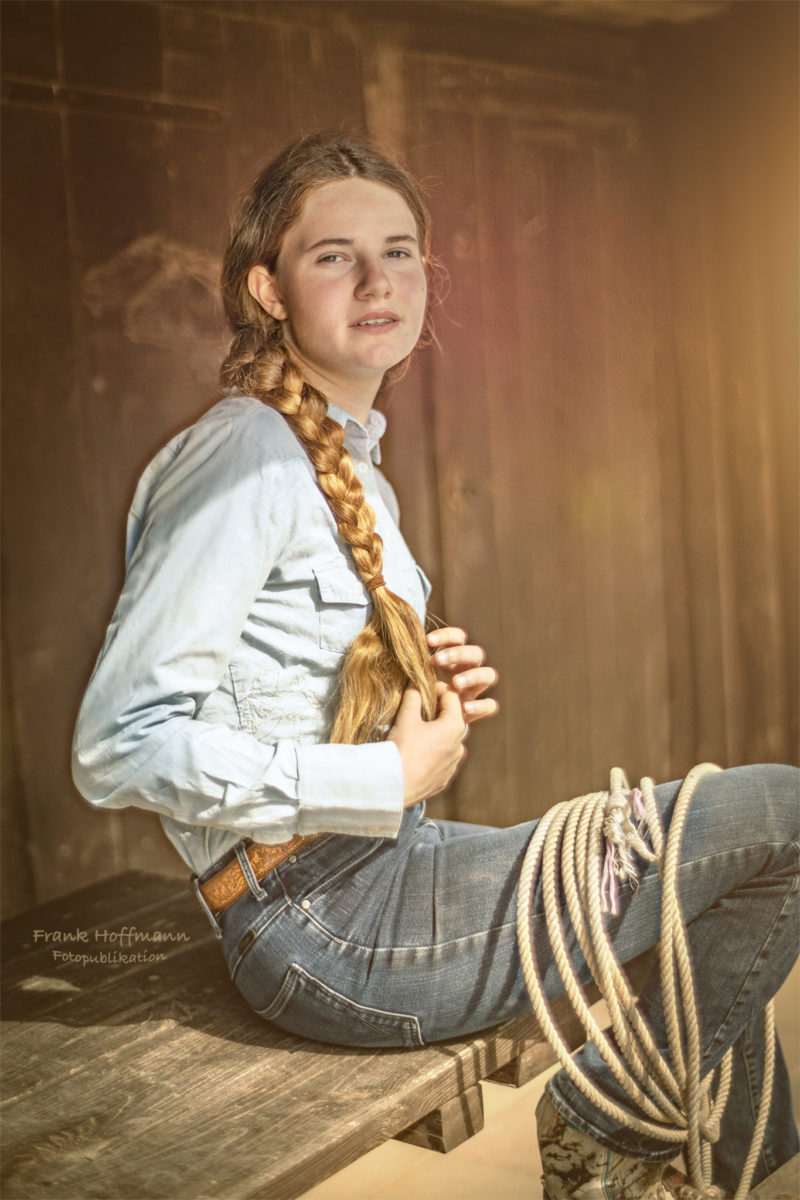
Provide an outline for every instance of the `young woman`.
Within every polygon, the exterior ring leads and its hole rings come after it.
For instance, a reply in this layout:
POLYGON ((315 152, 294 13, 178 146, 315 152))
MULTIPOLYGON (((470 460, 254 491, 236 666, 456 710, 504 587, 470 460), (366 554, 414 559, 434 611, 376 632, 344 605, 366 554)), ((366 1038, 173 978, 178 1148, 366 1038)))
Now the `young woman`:
MULTIPOLYGON (((498 676, 458 627, 423 634, 427 583, 400 536, 395 496, 378 469, 385 420, 372 403, 425 334, 431 269, 429 220, 417 186, 402 168, 359 142, 320 134, 293 144, 260 175, 241 208, 223 266, 223 295, 234 339, 221 371, 228 395, 159 453, 139 483, 130 515, 126 581, 78 720, 74 756, 75 783, 99 807, 141 806, 159 813, 167 835, 195 875, 196 893, 220 939, 233 980, 255 1012, 289 1031, 318 1039, 364 1046, 413 1046, 486 1027, 529 1009, 514 929, 518 873, 536 822, 500 830, 425 819, 422 802, 446 788, 463 758, 468 725, 497 712, 486 692, 498 676)), ((763 1042, 760 1014, 790 969, 796 947, 798 772, 780 766, 726 771, 703 779, 686 830, 679 877, 700 999, 704 1073, 734 1045, 734 1084, 714 1162, 716 1181, 734 1189, 752 1124, 763 1042)), ((633 1133, 597 1111, 562 1073, 553 1079, 538 1115, 549 1196, 577 1195, 655 1196, 675 1143, 633 1133)), ((639 889, 626 891, 609 928, 624 962, 657 942, 660 892, 657 870, 643 863, 639 889)), ((773 1114, 755 1178, 771 1172, 798 1149, 785 1068, 779 1056, 773 1114)), ((619 1088, 591 1044, 581 1052, 584 1067, 603 1092, 619 1097, 619 1088)), ((659 988, 645 989, 641 1006, 659 1044, 665 1046, 659 988)), ((667 825, 679 785, 658 787, 657 800, 667 825)), ((544 953, 549 948, 537 892, 531 920, 544 953)), ((549 994, 561 988, 555 969, 543 981, 549 994)))

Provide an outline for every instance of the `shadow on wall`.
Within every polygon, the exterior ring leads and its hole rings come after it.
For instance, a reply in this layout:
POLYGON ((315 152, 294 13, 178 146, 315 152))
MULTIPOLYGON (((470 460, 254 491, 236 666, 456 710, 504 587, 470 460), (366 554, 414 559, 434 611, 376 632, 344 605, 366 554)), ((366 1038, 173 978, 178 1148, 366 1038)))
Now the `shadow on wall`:
POLYGON ((133 343, 177 350, 202 385, 215 378, 224 348, 219 333, 224 324, 219 293, 220 259, 187 244, 153 233, 136 239, 105 261, 86 272, 81 285, 82 298, 94 318, 99 318, 121 309, 123 334, 133 343))

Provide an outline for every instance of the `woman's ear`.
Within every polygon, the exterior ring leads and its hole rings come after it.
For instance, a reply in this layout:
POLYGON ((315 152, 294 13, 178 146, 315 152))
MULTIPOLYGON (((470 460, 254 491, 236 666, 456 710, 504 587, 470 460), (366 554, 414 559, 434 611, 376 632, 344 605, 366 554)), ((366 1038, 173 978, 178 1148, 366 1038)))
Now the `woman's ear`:
POLYGON ((247 277, 249 293, 266 312, 275 319, 279 321, 285 320, 288 314, 278 289, 277 282, 264 265, 256 265, 251 268, 247 277))

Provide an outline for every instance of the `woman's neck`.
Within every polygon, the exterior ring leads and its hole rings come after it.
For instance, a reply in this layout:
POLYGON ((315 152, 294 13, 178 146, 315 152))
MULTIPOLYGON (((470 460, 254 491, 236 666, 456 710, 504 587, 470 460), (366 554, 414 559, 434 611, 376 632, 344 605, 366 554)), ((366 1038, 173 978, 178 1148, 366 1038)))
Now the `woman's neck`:
POLYGON ((363 379, 353 378, 342 379, 324 374, 306 362, 294 347, 289 351, 292 358, 309 384, 316 389, 331 403, 363 424, 366 422, 382 382, 382 374, 378 376, 372 373, 363 379))

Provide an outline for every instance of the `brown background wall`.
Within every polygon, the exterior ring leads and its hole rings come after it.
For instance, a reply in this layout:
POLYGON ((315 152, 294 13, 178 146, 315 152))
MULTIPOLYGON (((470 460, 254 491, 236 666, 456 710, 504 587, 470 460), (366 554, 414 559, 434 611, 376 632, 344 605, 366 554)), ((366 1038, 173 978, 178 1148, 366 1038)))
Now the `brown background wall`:
POLYGON ((159 446, 216 398, 215 370, 225 338, 214 289, 230 206, 260 165, 296 133, 332 126, 367 132, 407 157, 426 182, 451 292, 437 322, 442 351, 427 350, 391 399, 388 469, 402 500, 407 537, 436 584, 433 611, 468 628, 503 672, 501 720, 474 732, 468 769, 436 811, 504 825, 541 813, 554 801, 603 785, 612 764, 664 780, 697 762, 798 761, 796 7, 795 3, 675 4, 662 22, 663 4, 595 4, 582 20, 566 5, 475 3, 339 2, 5 0, 3 45, 5 336, 4 541, 4 890, 9 911, 130 866, 180 871, 153 818, 135 811, 98 816, 75 795, 67 765, 73 718, 120 583, 124 516, 138 472, 159 446))

